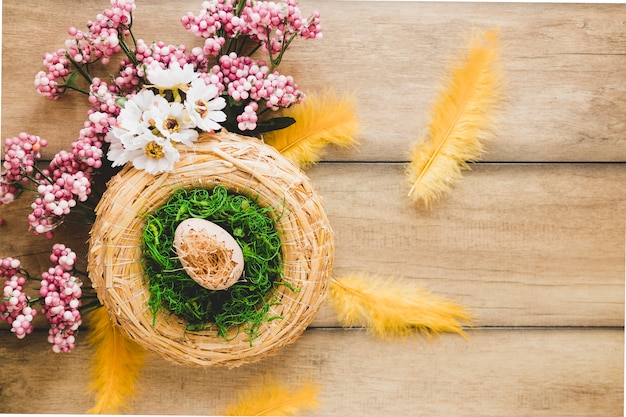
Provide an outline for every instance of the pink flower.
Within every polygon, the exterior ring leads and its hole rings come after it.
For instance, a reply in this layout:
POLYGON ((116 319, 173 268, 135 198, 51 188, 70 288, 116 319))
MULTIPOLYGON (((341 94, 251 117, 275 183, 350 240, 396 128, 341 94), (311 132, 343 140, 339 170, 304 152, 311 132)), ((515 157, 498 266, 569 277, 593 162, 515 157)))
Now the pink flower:
POLYGON ((5 278, 10 277, 19 273, 21 262, 17 259, 10 257, 8 257, 0 260, 0 276, 5 278))
POLYGON ((44 179, 37 189, 39 195, 31 205, 32 211, 28 218, 31 230, 37 235, 51 232, 63 222, 65 216, 69 214, 72 208, 76 206, 77 201, 86 201, 91 191, 91 187, 90 178, 82 171, 78 171, 72 174, 62 171, 52 184, 44 179))
POLYGON ((6 183, 5 177, 0 177, 0 205, 5 204, 9 204, 15 201, 16 195, 15 195, 18 189, 15 185, 6 183))
POLYGON ((63 93, 64 89, 59 87, 57 82, 52 74, 48 73, 48 74, 43 71, 37 73, 35 78, 34 85, 38 93, 51 100, 55 100, 63 93))
POLYGON ((50 261, 62 267, 65 271, 69 271, 73 270, 76 259, 76 253, 71 250, 71 249, 60 243, 53 244, 53 250, 50 256, 50 261))
POLYGON ((32 135, 22 132, 18 136, 11 138, 5 139, 4 170, 2 176, 7 184, 20 182, 26 180, 26 177, 31 176, 35 173, 34 168, 37 160, 41 158, 41 148, 47 146, 47 141, 38 136, 32 135))
POLYGON ((258 117, 256 112, 258 109, 258 105, 256 102, 252 102, 244 107, 244 112, 237 117, 238 127, 240 131, 250 130, 254 130, 257 125, 258 117))
POLYGON ((248 56, 240 57, 233 53, 222 56, 219 61, 221 73, 229 95, 236 101, 250 100, 263 103, 273 110, 288 107, 303 100, 305 96, 298 88, 294 81, 293 77, 281 75, 276 71, 270 73, 265 61, 255 61, 248 56))
POLYGON ((234 18, 233 1, 226 1, 214 0, 212 1, 204 1, 202 4, 202 9, 197 16, 190 12, 181 18, 181 22, 185 29, 197 36, 205 38, 209 38, 214 36, 218 30, 222 29, 226 30, 229 36, 233 38, 233 26, 230 21, 234 18))
POLYGON ((79 308, 82 304, 79 298, 82 296, 81 281, 59 264, 42 274, 40 293, 44 300, 43 313, 50 323, 50 327, 48 341, 53 345, 52 350, 57 353, 72 351, 75 345, 75 335, 82 322, 79 308))
POLYGON ((20 262, 12 258, 5 258, 0 263, 0 275, 4 276, 9 278, 4 283, 0 307, 0 319, 7 321, 11 326, 11 332, 15 334, 18 339, 22 339, 33 331, 33 318, 36 314, 36 310, 30 308, 31 300, 24 291, 24 286, 26 282, 26 278, 21 275, 19 268, 20 262))
POLYGON ((319 21, 319 13, 315 13, 308 18, 304 20, 296 0, 287 0, 283 2, 271 2, 263 1, 247 2, 241 13, 242 32, 261 43, 264 50, 268 51, 271 55, 283 53, 290 45, 292 40, 297 36, 316 39, 321 37, 321 27, 319 21))

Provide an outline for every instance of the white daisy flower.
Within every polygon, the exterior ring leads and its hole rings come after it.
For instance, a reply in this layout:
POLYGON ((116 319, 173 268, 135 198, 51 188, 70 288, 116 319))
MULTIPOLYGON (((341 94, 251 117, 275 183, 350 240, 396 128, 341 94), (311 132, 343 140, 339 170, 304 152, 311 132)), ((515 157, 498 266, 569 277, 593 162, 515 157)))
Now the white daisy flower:
POLYGON ((190 147, 198 138, 198 133, 195 129, 196 125, 189 117, 186 108, 180 103, 170 103, 166 101, 164 102, 159 102, 157 106, 152 107, 145 115, 149 120, 150 126, 158 131, 159 135, 172 141, 182 143, 190 147))
POLYGON ((111 144, 106 157, 111 161, 113 167, 124 165, 128 162, 132 162, 133 166, 137 169, 144 170, 151 174, 156 174, 160 172, 169 172, 173 170, 174 164, 180 160, 180 152, 175 148, 170 140, 152 135, 135 136, 132 141, 126 147, 121 140, 113 135, 111 138, 111 144))
POLYGON ((118 116, 116 126, 111 130, 121 139, 146 134, 151 130, 149 111, 154 108, 163 108, 169 105, 166 99, 160 96, 155 94, 150 90, 142 90, 128 100, 118 116))
POLYGON ((149 132, 139 135, 129 135, 127 131, 113 127, 105 139, 110 143, 109 151, 107 153, 107 158, 112 162, 112 166, 114 167, 123 165, 142 155, 145 151, 144 149, 147 142, 162 140, 164 139, 153 135, 149 132))
POLYGON ((152 174, 171 171, 181 155, 174 145, 179 142, 191 147, 198 138, 197 128, 208 131, 222 128, 218 123, 226 120, 226 115, 221 111, 226 105, 225 100, 218 96, 218 89, 212 85, 208 86, 193 69, 193 65, 187 63, 182 67, 175 61, 165 70, 155 62, 146 68, 146 76, 151 85, 145 86, 157 88, 163 95, 163 90, 171 90, 174 94, 174 102, 170 103, 166 98, 150 89, 144 89, 126 101, 124 108, 120 112, 116 124, 111 129, 106 138, 110 145, 107 155, 113 166, 120 166, 132 161, 135 168, 144 170, 152 174), (181 91, 188 92, 184 106, 181 102, 181 91))
POLYGON ((223 97, 218 97, 219 93, 217 87, 211 84, 206 84, 204 80, 200 78, 192 81, 186 96, 185 105, 188 110, 189 116, 195 123, 197 127, 205 131, 212 131, 221 129, 220 122, 226 121, 226 114, 221 110, 226 106, 226 102, 223 97))
POLYGON ((182 89, 184 92, 189 84, 200 76, 195 72, 192 64, 187 63, 182 68, 178 62, 171 62, 168 68, 163 69, 158 62, 154 61, 146 68, 146 77, 153 87, 155 87, 160 90, 165 90, 182 89))
POLYGON ((129 161, 132 161, 135 168, 143 170, 151 174, 156 174, 162 172, 169 172, 173 170, 174 164, 180 160, 180 154, 169 139, 161 138, 152 135, 139 136, 137 142, 139 149, 126 149, 126 155, 129 161))

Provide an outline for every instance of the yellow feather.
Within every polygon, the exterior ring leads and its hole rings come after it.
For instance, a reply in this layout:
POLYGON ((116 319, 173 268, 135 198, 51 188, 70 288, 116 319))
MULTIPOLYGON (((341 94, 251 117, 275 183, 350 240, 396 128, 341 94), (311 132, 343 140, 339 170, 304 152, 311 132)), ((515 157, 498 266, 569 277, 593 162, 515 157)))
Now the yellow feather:
POLYGON ((410 186, 409 196, 417 202, 421 201, 428 207, 450 188, 453 182, 462 177, 461 171, 469 168, 468 162, 478 161, 484 150, 483 143, 495 137, 495 111, 500 103, 503 89, 503 75, 499 59, 498 33, 494 31, 486 31, 482 37, 474 37, 471 41, 469 50, 466 56, 454 65, 450 75, 435 101, 432 111, 432 118, 425 138, 412 147, 411 160, 406 173, 410 186))
POLYGON ((450 300, 435 295, 419 287, 413 282, 404 278, 380 276, 367 276, 360 273, 348 276, 332 279, 330 286, 330 298, 344 327, 365 326, 375 335, 382 338, 407 335, 414 331, 418 331, 427 336, 447 332, 456 333, 466 337, 461 325, 469 324, 471 316, 462 306, 450 300))
POLYGON ((100 307, 91 313, 90 321, 92 326, 87 340, 94 350, 92 361, 92 380, 90 385, 96 394, 96 404, 87 412, 93 414, 117 414, 123 409, 127 409, 127 399, 135 394, 135 381, 143 364, 144 352, 143 348, 124 335, 111 321, 105 307, 100 307))
POLYGON ((226 410, 225 415, 234 416, 281 416, 296 415, 301 413, 303 409, 313 408, 319 405, 317 398, 319 392, 319 388, 316 384, 310 383, 303 384, 299 390, 291 390, 285 385, 277 383, 271 377, 266 377, 264 383, 259 387, 248 390, 239 394, 237 403, 230 405, 226 410))
POLYGON ((297 122, 286 128, 270 132, 263 137, 266 143, 275 147, 281 154, 301 167, 305 167, 318 161, 323 150, 328 143, 343 147, 348 147, 356 144, 355 135, 358 130, 359 124, 355 114, 354 99, 346 97, 339 97, 328 91, 318 95, 309 95, 303 103, 284 110, 283 115, 294 118, 297 122))

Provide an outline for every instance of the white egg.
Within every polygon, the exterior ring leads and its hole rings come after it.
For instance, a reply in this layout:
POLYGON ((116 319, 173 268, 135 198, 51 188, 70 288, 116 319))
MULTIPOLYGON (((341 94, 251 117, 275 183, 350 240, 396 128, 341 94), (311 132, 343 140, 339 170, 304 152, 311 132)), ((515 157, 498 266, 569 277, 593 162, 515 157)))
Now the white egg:
POLYGON ((221 290, 229 288, 238 280, 244 270, 244 260, 242 250, 234 238, 224 229, 218 225, 207 220, 195 218, 190 218, 180 223, 175 231, 174 240, 174 246, 183 267, 190 277, 203 287, 213 290, 221 290))

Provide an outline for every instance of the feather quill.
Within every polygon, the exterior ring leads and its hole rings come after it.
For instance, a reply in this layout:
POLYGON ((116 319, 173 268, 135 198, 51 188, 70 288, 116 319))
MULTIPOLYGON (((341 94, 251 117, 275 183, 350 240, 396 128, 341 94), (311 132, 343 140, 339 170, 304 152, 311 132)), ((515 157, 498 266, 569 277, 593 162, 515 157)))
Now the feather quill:
POLYGON ((330 286, 330 298, 344 327, 364 326, 376 336, 382 338, 405 336, 412 332, 417 331, 427 336, 448 332, 465 336, 462 326, 471 323, 472 316, 460 305, 452 301, 433 294, 421 288, 406 278, 358 274, 354 274, 338 278, 332 278, 330 286))
POLYGON ((122 333, 111 321, 105 307, 100 307, 91 313, 90 321, 92 328, 88 336, 88 341, 94 351, 92 359, 92 380, 90 385, 96 394, 96 404, 87 412, 93 414, 115 414, 127 408, 127 399, 135 394, 135 381, 143 364, 145 350, 122 333))
POLYGON ((298 415, 305 409, 315 408, 319 405, 317 398, 319 392, 319 388, 316 384, 310 383, 305 383, 297 390, 292 390, 288 386, 278 383, 270 377, 266 377, 264 383, 260 386, 241 393, 240 392, 236 403, 230 405, 226 410, 225 415, 234 416, 281 416, 298 415))
POLYGON ((431 120, 426 132, 426 137, 414 145, 411 150, 411 161, 407 167, 406 174, 410 187, 409 196, 416 202, 422 202, 427 208, 450 188, 453 183, 462 177, 462 171, 470 168, 468 163, 478 161, 484 150, 484 143, 495 136, 495 112, 502 98, 503 86, 503 72, 499 58, 498 31, 485 31, 482 37, 476 36, 472 38, 468 53, 453 66, 449 77, 445 80, 444 87, 439 93, 432 108, 431 120))
POLYGON ((349 97, 339 97, 329 91, 316 95, 310 94, 302 104, 293 106, 285 110, 283 115, 294 118, 297 122, 286 128, 270 132, 263 137, 264 141, 268 144, 275 147, 281 154, 302 168, 318 162, 326 145, 331 144, 343 147, 350 147, 356 144, 355 135, 360 127, 355 113, 354 99, 349 97))

